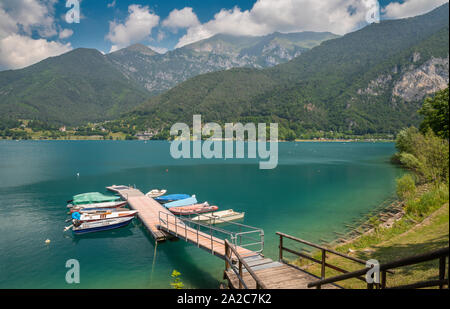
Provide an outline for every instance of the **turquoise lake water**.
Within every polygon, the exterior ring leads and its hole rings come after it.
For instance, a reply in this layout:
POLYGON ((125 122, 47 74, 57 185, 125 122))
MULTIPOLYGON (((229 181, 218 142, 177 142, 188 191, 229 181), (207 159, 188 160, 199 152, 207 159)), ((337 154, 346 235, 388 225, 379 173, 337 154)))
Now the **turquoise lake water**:
POLYGON ((170 288, 170 274, 175 269, 181 272, 182 281, 189 288, 217 288, 222 279, 223 261, 183 241, 160 243, 155 250, 155 243, 136 218, 130 226, 121 229, 74 237, 70 232, 63 233, 66 217, 66 202, 75 194, 94 191, 104 192, 106 186, 114 184, 134 185, 145 193, 154 188, 165 188, 171 193, 195 194, 200 201, 207 201, 221 208, 247 212, 243 223, 265 229, 265 255, 276 260, 278 254, 276 230, 311 241, 334 238, 334 231, 344 231, 348 223, 360 217, 393 196, 395 191, 395 179, 403 172, 389 163, 389 158, 395 151, 393 143, 279 143, 279 166, 272 170, 260 170, 256 160, 218 160, 192 159, 175 160, 171 158, 168 142, 115 141, 0 141, 0 288, 170 288), (65 280, 67 259, 77 259, 81 265, 80 284, 68 285, 65 280), (47 238, 51 243, 45 244, 47 238))

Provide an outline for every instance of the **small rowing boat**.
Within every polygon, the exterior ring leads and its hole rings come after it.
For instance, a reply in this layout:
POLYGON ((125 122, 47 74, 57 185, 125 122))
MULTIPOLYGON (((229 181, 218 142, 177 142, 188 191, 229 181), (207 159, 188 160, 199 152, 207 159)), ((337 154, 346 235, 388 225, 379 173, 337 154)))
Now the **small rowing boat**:
POLYGON ((89 209, 93 210, 106 209, 110 209, 119 208, 125 206, 127 203, 127 201, 115 201, 111 202, 108 202, 100 203, 76 205, 70 207, 70 211, 71 213, 76 212, 82 210, 89 210, 89 209))
POLYGON ((89 208, 87 209, 74 209, 70 212, 67 214, 71 214, 75 212, 78 212, 82 214, 98 214, 108 212, 114 212, 125 211, 129 211, 129 209, 127 208, 89 208))
POLYGON ((65 230, 66 231, 71 228, 75 234, 83 234, 102 231, 108 230, 115 229, 126 226, 133 220, 133 217, 127 217, 123 218, 120 218, 101 220, 90 222, 86 222, 82 223, 76 220, 71 221, 74 223, 70 227, 66 227, 65 230))
POLYGON ((194 217, 190 220, 196 221, 201 223, 212 224, 216 224, 238 220, 244 218, 245 214, 245 212, 241 212, 241 213, 235 211, 231 209, 230 209, 228 210, 227 210, 216 212, 210 214, 206 214, 194 217))
POLYGON ((155 198, 159 197, 163 195, 168 191, 163 189, 163 190, 154 189, 150 191, 145 195, 151 198, 155 198))
POLYGON ((104 220, 117 218, 134 217, 137 213, 137 211, 131 210, 124 210, 120 211, 108 211, 93 213, 84 213, 74 212, 72 215, 72 219, 78 220, 82 223, 87 222, 91 222, 100 220, 104 220))
POLYGON ((164 204, 164 208, 165 207, 169 209, 174 207, 178 207, 194 205, 198 203, 198 202, 195 195, 192 195, 194 196, 184 199, 167 203, 164 204))
POLYGON ((218 206, 210 206, 206 201, 205 203, 186 206, 176 207, 169 208, 169 211, 176 215, 190 215, 211 212, 218 210, 218 206))
POLYGON ((192 196, 185 194, 172 194, 170 195, 165 195, 155 198, 155 200, 162 204, 180 200, 188 198, 192 196))

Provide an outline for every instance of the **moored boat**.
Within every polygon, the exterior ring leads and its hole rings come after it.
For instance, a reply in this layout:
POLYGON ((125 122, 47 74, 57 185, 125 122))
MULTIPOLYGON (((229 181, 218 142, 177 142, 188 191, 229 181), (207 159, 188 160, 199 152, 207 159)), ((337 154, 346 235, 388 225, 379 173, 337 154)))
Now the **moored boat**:
POLYGON ((212 206, 205 202, 206 203, 186 206, 176 207, 169 208, 169 211, 176 215, 189 215, 206 213, 211 212, 218 210, 218 206, 212 206))
POLYGON ((245 214, 245 212, 235 212, 234 210, 230 209, 228 210, 220 211, 202 215, 194 217, 190 220, 196 221, 201 223, 212 224, 217 224, 225 222, 233 221, 238 220, 244 218, 245 214))
MULTIPOLYGON (((86 193, 80 194, 73 196, 73 198, 67 206, 70 208, 73 207, 82 206, 86 208, 87 206, 85 205, 98 205, 97 208, 104 207, 106 206, 100 206, 102 205, 119 201, 121 196, 117 196, 105 195, 101 193, 97 192, 89 192, 91 193, 86 193)), ((89 207, 92 208, 94 207, 89 207)))
POLYGON ((127 217, 123 218, 120 218, 101 220, 90 222, 86 222, 82 223, 76 220, 73 220, 73 224, 72 229, 75 234, 83 234, 102 231, 108 230, 115 229, 126 226, 133 220, 133 217, 127 217))
POLYGON ((163 204, 165 205, 163 206, 169 209, 174 207, 178 207, 194 205, 198 203, 198 202, 195 195, 192 195, 194 196, 184 199, 179 200, 163 204))
POLYGON ((108 211, 93 213, 80 213, 76 212, 72 214, 72 218, 77 220, 81 222, 82 223, 87 222, 91 222, 100 220, 104 220, 118 218, 134 217, 137 213, 137 211, 131 210, 123 210, 121 211, 108 211))
POLYGON ((155 198, 155 200, 162 204, 180 200, 190 198, 191 196, 187 194, 171 194, 169 195, 165 195, 155 198))
POLYGON ((128 211, 131 209, 125 208, 90 208, 84 209, 84 208, 82 209, 74 209, 70 212, 67 214, 71 214, 75 212, 78 212, 82 214, 98 214, 108 212, 128 211))
POLYGON ((167 190, 162 189, 164 190, 162 190, 154 189, 150 191, 145 195, 151 198, 156 198, 164 195, 165 193, 166 195, 167 190))
POLYGON ((110 209, 119 208, 125 206, 127 203, 127 201, 112 201, 114 202, 109 202, 99 203, 89 204, 75 205, 71 207, 70 211, 71 213, 82 210, 89 210, 89 209, 93 210, 106 209, 110 209))

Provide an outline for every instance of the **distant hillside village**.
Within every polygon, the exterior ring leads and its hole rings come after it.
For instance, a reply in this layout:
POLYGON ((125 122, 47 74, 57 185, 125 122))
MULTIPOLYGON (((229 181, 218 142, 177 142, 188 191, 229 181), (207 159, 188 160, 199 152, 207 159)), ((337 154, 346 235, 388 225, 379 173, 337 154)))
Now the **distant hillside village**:
POLYGON ((58 139, 62 140, 77 139, 102 140, 150 140, 155 138, 159 134, 158 130, 147 129, 143 131, 139 131, 135 129, 126 127, 117 127, 117 125, 112 125, 107 121, 103 123, 94 123, 81 126, 73 127, 62 125, 51 124, 44 121, 36 120, 16 120, 0 119, 0 139, 21 140, 26 140, 30 139, 39 140, 58 139))

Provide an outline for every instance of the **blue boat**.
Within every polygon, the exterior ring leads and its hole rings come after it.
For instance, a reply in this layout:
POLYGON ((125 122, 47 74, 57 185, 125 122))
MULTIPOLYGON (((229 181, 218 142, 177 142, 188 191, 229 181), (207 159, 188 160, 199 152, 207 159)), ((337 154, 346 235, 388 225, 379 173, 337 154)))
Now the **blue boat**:
POLYGON ((113 219, 101 220, 90 222, 85 222, 80 225, 76 226, 74 223, 73 230, 74 234, 83 234, 108 230, 115 229, 126 226, 133 220, 133 217, 125 217, 123 218, 117 218, 113 219))
POLYGON ((185 194, 169 194, 171 195, 166 195, 155 198, 155 200, 161 203, 166 203, 180 200, 189 198, 192 196, 185 194))
POLYGON ((164 204, 164 207, 168 208, 177 207, 187 206, 197 204, 198 202, 194 194, 193 196, 185 199, 180 200, 167 203, 164 204))

